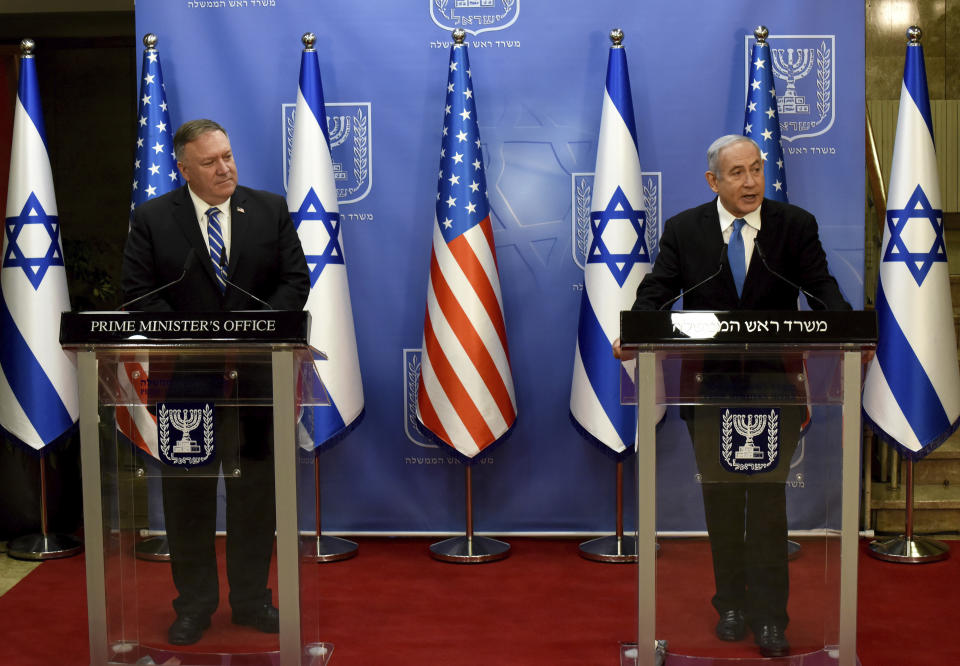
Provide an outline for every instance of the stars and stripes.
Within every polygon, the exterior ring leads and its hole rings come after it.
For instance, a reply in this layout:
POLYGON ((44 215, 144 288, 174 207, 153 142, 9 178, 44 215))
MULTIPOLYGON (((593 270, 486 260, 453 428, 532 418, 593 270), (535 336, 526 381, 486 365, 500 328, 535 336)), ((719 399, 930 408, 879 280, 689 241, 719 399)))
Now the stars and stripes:
POLYGON ((647 226, 641 170, 626 54, 615 31, 614 45, 610 48, 601 117, 591 208, 590 241, 586 259, 570 403, 571 418, 579 430, 617 455, 626 455, 634 452, 636 436, 636 406, 621 404, 621 381, 633 382, 634 361, 623 363, 612 356, 612 344, 619 335, 620 312, 631 308, 639 282, 652 266, 647 241, 647 226))
POLYGON ((472 81, 466 45, 457 43, 451 47, 433 239, 417 402, 417 417, 424 428, 468 459, 474 457, 509 432, 516 419, 517 408, 509 357, 501 294, 472 81))
POLYGON ((61 348, 58 337, 60 314, 70 308, 63 257, 58 213, 44 127, 32 43, 24 41, 20 66, 18 94, 15 108, 2 263, 0 270, 0 426, 19 441, 35 449, 41 449, 68 431, 78 419, 78 403, 75 364, 61 348))
POLYGON ((758 36, 752 48, 747 88, 747 96, 743 134, 753 139, 759 145, 764 163, 765 189, 764 198, 788 203, 787 186, 784 165, 780 126, 777 107, 777 99, 771 62, 770 46, 765 40, 765 29, 758 36))
POLYGON ((137 135, 130 211, 131 217, 136 206, 149 199, 154 198, 179 187, 182 183, 173 148, 173 136, 175 128, 171 124, 159 54, 155 46, 156 38, 148 34, 144 41, 147 45, 143 52, 137 122, 137 135))
POLYGON ((931 116, 922 48, 917 40, 908 44, 890 180, 876 300, 878 323, 878 348, 866 375, 862 405, 867 420, 877 432, 912 459, 919 459, 942 443, 960 425, 960 384, 944 234, 943 217, 931 116))
POLYGON ((311 314, 310 345, 328 355, 328 360, 316 362, 316 368, 330 399, 330 405, 309 408, 300 419, 308 438, 301 437, 301 445, 317 446, 343 435, 359 422, 364 410, 364 400, 343 244, 342 229, 330 150, 327 121, 317 53, 312 47, 313 42, 304 37, 307 46, 302 53, 287 196, 287 203, 298 232, 310 272, 311 290, 305 307, 311 314))
MULTIPOLYGON (((148 200, 162 195, 182 185, 173 149, 174 128, 171 121, 155 34, 147 34, 144 39, 145 48, 142 59, 137 121, 137 134, 130 211, 131 220, 136 206, 148 200)), ((118 382, 127 398, 124 405, 116 408, 117 427, 122 434, 144 451, 157 458, 158 452, 156 417, 147 410, 147 387, 149 383, 149 365, 145 358, 133 362, 122 363, 118 367, 118 382)))

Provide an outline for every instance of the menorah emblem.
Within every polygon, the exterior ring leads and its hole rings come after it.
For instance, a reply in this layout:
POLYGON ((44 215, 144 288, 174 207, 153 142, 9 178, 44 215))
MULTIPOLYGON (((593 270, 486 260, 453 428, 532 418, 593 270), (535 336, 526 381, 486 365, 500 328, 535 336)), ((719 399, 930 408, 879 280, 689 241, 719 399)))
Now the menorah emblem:
POLYGON ((329 146, 331 150, 340 145, 345 141, 350 132, 350 126, 351 118, 347 115, 327 115, 327 125, 329 140, 329 146))
POLYGON ((183 437, 174 444, 173 449, 173 454, 193 454, 200 453, 200 445, 191 437, 190 433, 200 424, 202 416, 202 410, 198 409, 168 409, 170 423, 183 433, 183 437))
POLYGON ((796 82, 805 77, 812 71, 815 63, 815 54, 814 49, 802 48, 798 49, 789 48, 785 49, 771 49, 771 56, 773 71, 776 76, 786 82, 786 90, 778 100, 778 114, 786 114, 809 113, 810 109, 804 97, 797 94, 796 82))
POLYGON ((732 417, 734 429, 739 434, 745 437, 745 441, 737 450, 734 456, 736 460, 758 460, 763 459, 763 452, 754 442, 755 437, 765 431, 767 424, 767 415, 757 414, 737 414, 732 417))

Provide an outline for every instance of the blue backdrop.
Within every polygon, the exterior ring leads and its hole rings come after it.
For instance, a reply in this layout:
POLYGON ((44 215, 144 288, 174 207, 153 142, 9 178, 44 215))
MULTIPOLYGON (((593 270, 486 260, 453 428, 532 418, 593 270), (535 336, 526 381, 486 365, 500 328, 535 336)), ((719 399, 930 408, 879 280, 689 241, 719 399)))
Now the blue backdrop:
MULTIPOLYGON (((411 430, 408 417, 422 334, 451 27, 467 29, 519 413, 513 435, 474 467, 474 527, 479 531, 611 531, 614 521, 614 462, 575 433, 567 414, 582 281, 583 221, 577 209, 594 166, 610 28, 622 27, 631 75, 641 162, 655 193, 659 220, 713 197, 704 180, 706 146, 717 136, 742 131, 747 64, 754 25, 767 24, 776 58, 778 97, 792 90, 796 105, 781 117, 790 200, 817 215, 831 267, 850 303, 862 307, 863 225, 864 10, 862 4, 817 0, 793 4, 754 0, 710 4, 696 0, 632 3, 615 0, 378 0, 330 3, 289 0, 137 0, 137 34, 157 33, 173 124, 195 117, 215 118, 229 129, 242 184, 283 193, 303 31, 315 31, 337 173, 347 261, 366 400, 365 419, 343 442, 321 453, 325 531, 463 531, 463 466, 411 430)), ((688 445, 662 447, 662 506, 671 505, 671 488, 689 487, 693 458, 688 445)), ((661 529, 703 529, 696 505, 662 513, 661 529)), ((794 525, 814 528, 823 522, 823 497, 810 498, 811 511, 794 525)), ((832 477, 807 452, 806 476, 832 477)), ((687 435, 673 424, 663 434, 680 442, 687 435)), ((795 488, 791 505, 804 506, 803 488, 795 488)), ((312 507, 312 482, 304 504, 312 507)))

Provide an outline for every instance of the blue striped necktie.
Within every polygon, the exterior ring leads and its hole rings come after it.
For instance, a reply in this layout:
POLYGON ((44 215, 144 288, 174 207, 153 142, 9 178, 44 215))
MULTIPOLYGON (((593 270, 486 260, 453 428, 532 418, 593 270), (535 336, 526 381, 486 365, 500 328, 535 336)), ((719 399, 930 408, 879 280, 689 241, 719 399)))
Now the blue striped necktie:
MULTIPOLYGON (((219 219, 221 212, 218 207, 212 207, 206 211, 209 250, 214 269, 215 274, 221 292, 225 291, 224 269, 221 263, 224 252, 224 246, 221 227, 219 219)), ((225 263, 225 257, 222 262, 225 263)))
POLYGON ((731 270, 737 290, 738 297, 742 296, 742 291, 745 278, 746 269, 745 260, 745 251, 742 230, 745 220, 740 218, 736 218, 733 223, 733 231, 729 240, 728 247, 728 258, 731 270))

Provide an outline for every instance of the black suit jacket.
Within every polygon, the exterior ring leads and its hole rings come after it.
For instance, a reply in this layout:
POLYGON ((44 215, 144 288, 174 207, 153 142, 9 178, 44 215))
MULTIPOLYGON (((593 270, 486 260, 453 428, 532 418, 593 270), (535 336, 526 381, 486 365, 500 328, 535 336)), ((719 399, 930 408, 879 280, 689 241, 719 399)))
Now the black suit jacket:
MULTIPOLYGON (((646 275, 639 286, 633 310, 656 310, 684 290, 684 310, 796 310, 799 291, 766 269, 755 248, 745 280, 742 295, 738 298, 728 259, 724 258, 721 273, 695 289, 690 289, 719 269, 724 244, 716 204, 715 200, 680 213, 666 221, 657 259, 650 273, 646 275)), ((770 268, 823 301, 829 310, 847 310, 852 309, 840 292, 837 282, 829 273, 826 257, 819 239, 815 217, 799 207, 765 199, 761 207, 761 227, 756 239, 770 268)), ((811 309, 824 309, 824 305, 815 299, 807 299, 811 309)))
MULTIPOLYGON (((263 309, 262 305, 228 285, 224 294, 219 291, 208 249, 203 239, 190 194, 185 186, 140 205, 135 211, 124 251, 123 266, 123 289, 125 302, 179 278, 190 250, 197 252, 194 265, 181 282, 135 304, 135 309, 153 311, 205 311, 263 309)), ((267 302, 274 310, 302 310, 309 294, 310 279, 301 244, 283 198, 275 194, 238 186, 231 199, 231 244, 227 269, 228 279, 267 302)))

